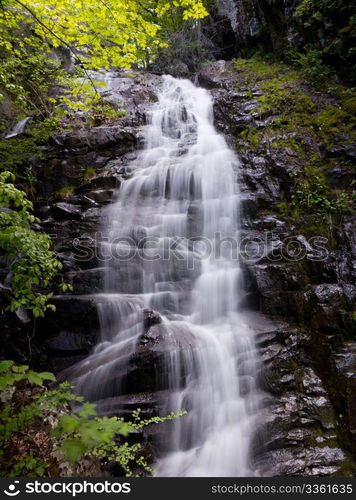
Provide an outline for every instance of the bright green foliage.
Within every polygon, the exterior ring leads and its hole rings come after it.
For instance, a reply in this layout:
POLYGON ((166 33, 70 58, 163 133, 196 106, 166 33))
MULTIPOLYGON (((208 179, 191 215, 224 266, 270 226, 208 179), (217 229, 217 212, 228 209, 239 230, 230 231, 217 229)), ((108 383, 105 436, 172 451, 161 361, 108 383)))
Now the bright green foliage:
MULTIPOLYGON (((90 2, 79 0, 46 1, 42 0, 22 2, 18 0, 5 0, 1 3, 4 10, 0 14, 0 31, 6 31, 11 27, 13 31, 25 25, 37 35, 38 39, 27 37, 24 42, 38 47, 39 41, 47 43, 47 47, 65 45, 70 48, 77 59, 83 60, 88 68, 108 68, 113 66, 128 68, 134 63, 145 58, 147 51, 152 53, 164 43, 160 38, 159 33, 165 21, 173 14, 185 20, 192 18, 198 19, 208 15, 201 0, 98 0, 90 2)), ((3 47, 9 50, 18 50, 18 43, 9 36, 1 36, 3 47)))
MULTIPOLYGON (((94 454, 98 456, 104 464, 113 461, 120 465, 128 477, 133 475, 132 467, 133 465, 144 472, 151 474, 154 471, 148 465, 143 455, 137 458, 137 453, 142 446, 138 443, 130 445, 126 442, 118 444, 114 443, 112 439, 109 443, 102 442, 94 451, 94 454)), ((183 410, 175 413, 171 413, 164 417, 154 417, 147 419, 141 419, 139 409, 138 409, 132 413, 132 421, 124 423, 128 426, 128 432, 135 432, 146 426, 153 424, 157 424, 184 416, 187 412, 183 410)), ((116 417, 107 420, 117 421, 112 425, 118 425, 120 421, 124 424, 123 420, 116 417)), ((105 419, 97 419, 102 422, 105 419)))
MULTIPOLYGON (((155 417, 148 419, 140 419, 140 410, 133 411, 132 420, 128 422, 119 417, 97 417, 95 405, 83 402, 82 397, 72 393, 70 384, 62 382, 56 390, 47 390, 41 389, 33 392, 31 402, 20 405, 11 404, 18 395, 19 383, 27 382, 41 387, 45 380, 55 381, 54 375, 48 372, 38 373, 28 369, 28 366, 17 366, 11 361, 1 361, 0 366, 0 388, 2 405, 0 411, 0 446, 3 453, 7 453, 13 437, 17 435, 23 435, 44 418, 51 414, 54 422, 54 428, 48 436, 63 454, 64 458, 74 463, 78 462, 83 455, 90 453, 101 459, 103 463, 114 461, 120 465, 128 476, 133 475, 131 467, 147 472, 152 472, 143 456, 137 457, 141 447, 138 443, 131 445, 121 438, 146 426, 183 416, 186 412, 172 413, 165 417, 155 417), (81 408, 78 413, 69 412, 68 404, 75 401, 82 404, 81 408)), ((51 465, 46 457, 38 456, 37 447, 35 458, 30 451, 22 461, 13 464, 10 472, 1 470, 1 476, 6 472, 11 476, 25 475, 43 475, 51 465)))
POLYGON ((25 475, 42 475, 50 465, 46 459, 45 454, 38 456, 40 449, 36 446, 36 459, 31 452, 26 454, 21 460, 12 456, 13 439, 17 436, 18 439, 25 439, 29 431, 38 419, 42 420, 47 416, 58 413, 58 409, 66 412, 69 401, 81 401, 80 397, 73 394, 70 390, 71 386, 67 383, 61 384, 57 390, 50 391, 41 389, 30 388, 34 385, 42 387, 44 380, 55 381, 54 375, 48 372, 38 373, 28 369, 28 366, 17 366, 11 361, 2 361, 0 365, 0 398, 1 402, 0 409, 0 458, 7 462, 7 468, 0 468, 0 475, 7 475, 11 477, 25 475), (27 396, 23 398, 21 391, 23 387, 27 388, 27 396), (30 399, 28 394, 33 395, 30 399), (24 386, 25 382, 29 383, 24 386))
POLYGON ((114 108, 111 104, 100 101, 99 103, 94 105, 90 110, 88 117, 88 125, 99 125, 104 122, 124 117, 128 114, 124 109, 118 109, 114 108))
POLYGON ((62 267, 61 263, 55 258, 55 254, 50 250, 51 244, 50 237, 32 229, 31 225, 38 221, 32 213, 33 207, 23 191, 19 190, 9 180, 14 180, 14 175, 6 171, 0 174, 0 247, 8 258, 12 261, 11 269, 12 275, 11 282, 14 299, 11 304, 10 308, 13 312, 21 306, 31 311, 35 317, 42 316, 47 309, 54 309, 54 305, 48 304, 48 296, 37 290, 49 287, 57 273, 62 267))
MULTIPOLYGON (((61 77, 62 79, 66 76, 61 67, 60 62, 43 51, 34 52, 34 48, 29 49, 14 38, 14 43, 18 43, 19 47, 15 52, 2 49, 2 56, 0 60, 0 86, 1 90, 11 97, 13 105, 19 110, 26 112, 32 112, 34 109, 43 116, 47 116, 52 111, 53 105, 47 99, 46 95, 52 82, 61 77)), ((3 34, 0 30, 0 47, 3 34)))
POLYGON ((65 440, 62 446, 62 448, 69 460, 76 462, 82 454, 90 452, 94 450, 99 446, 105 445, 111 442, 116 434, 120 434, 126 437, 133 428, 122 419, 114 417, 110 418, 106 417, 100 418, 96 416, 95 405, 88 403, 84 403, 81 410, 75 415, 65 414, 59 417, 58 425, 53 432, 53 436, 58 437, 65 436, 65 440))
MULTIPOLYGON (((41 159, 41 146, 60 125, 62 117, 78 110, 89 112, 86 116, 88 125, 96 124, 106 119, 116 119, 126 115, 125 110, 115 108, 100 97, 99 88, 105 83, 96 81, 89 70, 94 69, 102 70, 111 67, 130 68, 134 63, 142 67, 150 63, 157 55, 159 49, 167 45, 163 30, 175 20, 183 24, 188 20, 193 22, 207 15, 203 0, 98 0, 87 2, 80 0, 40 1, 2 0, 0 12, 0 100, 7 102, 11 110, 9 116, 19 120, 25 116, 32 116, 27 135, 8 140, 0 140, 0 169, 16 171, 18 178, 30 184, 30 193, 34 195, 33 184, 21 167, 30 159, 41 159), (62 62, 70 57, 74 60, 74 75, 67 73, 62 62)), ((0 135, 8 126, 8 122, 0 125, 0 135)))

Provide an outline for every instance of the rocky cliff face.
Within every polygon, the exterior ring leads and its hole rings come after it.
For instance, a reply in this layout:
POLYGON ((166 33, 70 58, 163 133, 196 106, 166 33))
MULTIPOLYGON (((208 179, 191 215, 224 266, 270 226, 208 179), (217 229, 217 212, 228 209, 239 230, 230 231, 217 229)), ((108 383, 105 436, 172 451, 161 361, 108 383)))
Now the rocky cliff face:
MULTIPOLYGON (((265 454, 256 445, 257 463, 273 465, 276 474, 329 474, 340 471, 340 464, 345 458, 343 450, 355 450, 355 429, 354 406, 355 376, 353 372, 356 363, 352 306, 355 295, 353 279, 354 246, 351 227, 356 223, 352 216, 343 217, 335 231, 341 236, 336 244, 328 245, 322 258, 316 258, 315 248, 308 241, 308 229, 296 218, 283 216, 279 210, 281 198, 295 189, 293 172, 303 169, 307 160, 292 145, 287 132, 282 141, 278 130, 269 128, 271 121, 281 112, 275 107, 263 112, 255 111, 264 92, 261 74, 249 78, 232 63, 220 61, 205 68, 199 76, 200 83, 210 88, 215 100, 215 121, 220 130, 229 136, 241 159, 240 182, 243 205, 241 236, 253 247, 242 256, 245 267, 245 281, 246 301, 273 319, 283 318, 283 324, 262 335, 258 340, 265 363, 263 378, 264 385, 275 397, 264 417, 261 433, 268 437, 265 454), (299 247, 296 255, 286 249, 293 242, 299 247), (248 130, 257 134, 257 140, 247 141, 248 130)), ((314 152, 321 150, 325 163, 330 152, 324 150, 321 141, 300 135, 296 124, 291 136, 301 144, 305 138, 314 152)), ((342 160, 338 158, 339 181, 329 174, 329 183, 340 182, 340 178, 348 175, 348 170, 342 171, 342 160)), ((346 145, 343 154, 352 154, 346 145)), ((262 472, 267 472, 262 464, 262 472)))
MULTIPOLYGON (((352 338, 352 229, 353 219, 347 215, 342 218, 335 241, 320 258, 320 249, 309 241, 311 235, 281 211, 281 204, 294 188, 290 173, 302 169, 306 160, 288 139, 298 140, 293 133, 256 135, 265 130, 277 110, 261 113, 254 110, 263 93, 258 78, 248 77, 231 63, 219 61, 205 68, 198 76, 200 84, 209 88, 214 98, 216 126, 225 134, 241 158, 240 179, 242 206, 241 236, 247 243, 243 255, 245 282, 240 308, 254 310, 256 340, 261 356, 260 384, 268 395, 253 445, 252 455, 256 470, 263 475, 320 475, 349 474, 354 466, 352 455, 356 429, 354 401, 356 348, 352 338), (298 246, 288 251, 289 238, 298 246)), ((100 329, 98 311, 102 303, 101 264, 97 258, 95 233, 100 227, 101 209, 115 196, 115 189, 130 176, 130 164, 141 146, 140 129, 145 119, 145 110, 155 98, 154 88, 160 83, 158 76, 137 73, 112 75, 109 90, 112 98, 124 101, 129 116, 88 129, 80 129, 57 136, 47 151, 47 159, 39 166, 43 172, 38 190, 42 199, 36 204, 42 228, 54 236, 54 245, 64 265, 63 279, 74 284, 74 293, 53 297, 57 310, 35 325, 23 318, 4 318, 6 341, 2 355, 23 361, 31 343, 31 355, 38 366, 59 372, 85 357, 95 344, 100 329), (74 187, 63 199, 53 198, 52 194, 69 184, 74 187), (77 173, 87 166, 93 166, 97 174, 85 179, 77 173)), ((166 346, 159 317, 147 310, 138 350, 128 358, 128 385, 124 395, 102 403, 102 412, 125 414, 139 406, 146 416, 159 412, 165 394, 157 387, 154 366, 163 362, 166 346)), ((347 141, 340 141, 321 153, 351 161, 354 154, 347 141)), ((349 165, 341 162, 329 175, 329 182, 336 186, 349 185, 349 165)), ((148 429, 140 436, 146 444, 146 454, 153 455, 156 432, 165 432, 167 425, 148 429)), ((313 148, 321 147, 317 139, 305 138, 313 148)), ((254 2, 234 2, 240 6, 254 2)))
POLYGON ((354 44, 354 34, 349 27, 349 21, 352 15, 352 5, 346 0, 337 0, 333 2, 293 0, 218 0, 212 15, 213 20, 222 27, 221 34, 218 44, 225 49, 225 57, 248 55, 257 50, 282 54, 291 49, 303 49, 309 45, 322 51, 327 61, 337 69, 340 75, 346 78, 352 78, 352 61, 348 52, 354 44))
POLYGON ((220 16, 224 16, 228 18, 231 29, 235 36, 235 47, 238 51, 249 49, 257 48, 262 45, 268 50, 280 51, 285 48, 285 44, 291 46, 301 46, 305 41, 306 34, 302 26, 294 16, 296 8, 301 2, 297 0, 230 0, 227 1, 221 0, 217 2, 217 11, 220 16))

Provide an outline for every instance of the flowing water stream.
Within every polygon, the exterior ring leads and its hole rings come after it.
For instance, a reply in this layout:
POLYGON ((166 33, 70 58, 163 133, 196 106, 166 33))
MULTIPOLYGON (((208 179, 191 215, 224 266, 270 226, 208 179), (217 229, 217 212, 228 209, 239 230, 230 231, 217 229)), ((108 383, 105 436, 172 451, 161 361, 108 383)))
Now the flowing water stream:
POLYGON ((157 327, 167 347, 164 361, 157 374, 157 388, 167 391, 162 414, 186 408, 188 415, 174 421, 168 436, 160 443, 161 453, 154 467, 156 476, 243 476, 254 474, 249 465, 249 448, 260 397, 256 385, 256 363, 253 331, 239 308, 241 297, 241 272, 237 252, 239 209, 239 195, 237 183, 238 160, 221 135, 216 132, 213 123, 212 99, 206 90, 196 87, 189 81, 166 76, 158 93, 158 102, 152 106, 144 132, 145 146, 131 167, 132 174, 118 189, 116 201, 107 208, 103 249, 111 257, 105 275, 105 293, 99 307, 102 329, 102 338, 92 354, 73 371, 73 378, 79 391, 92 400, 103 400, 123 393, 127 362, 142 337, 145 310, 158 311, 161 323, 157 327))

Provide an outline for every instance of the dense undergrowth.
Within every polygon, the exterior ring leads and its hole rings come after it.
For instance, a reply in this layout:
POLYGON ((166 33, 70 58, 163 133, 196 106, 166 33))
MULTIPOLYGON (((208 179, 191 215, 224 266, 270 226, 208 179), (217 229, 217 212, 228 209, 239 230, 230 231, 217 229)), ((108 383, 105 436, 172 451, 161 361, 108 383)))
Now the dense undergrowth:
POLYGON ((133 412, 130 422, 118 417, 98 417, 94 405, 86 402, 81 396, 73 393, 71 385, 65 382, 48 389, 48 382, 56 382, 55 376, 49 372, 35 372, 25 365, 16 365, 11 361, 0 361, 0 457, 1 463, 0 476, 33 476, 50 477, 101 474, 101 467, 111 463, 120 468, 122 475, 131 476, 147 475, 152 473, 139 443, 129 443, 127 439, 129 434, 135 434, 144 427, 183 416, 185 412, 172 413, 163 418, 158 416, 142 420, 139 409, 133 412))

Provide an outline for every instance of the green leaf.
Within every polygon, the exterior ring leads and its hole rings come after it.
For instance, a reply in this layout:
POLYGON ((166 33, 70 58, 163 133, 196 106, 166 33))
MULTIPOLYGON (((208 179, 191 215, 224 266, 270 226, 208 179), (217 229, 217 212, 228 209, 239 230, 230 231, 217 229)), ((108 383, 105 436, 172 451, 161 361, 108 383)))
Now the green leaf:
POLYGON ((60 421, 59 422, 64 432, 69 433, 73 432, 77 427, 79 422, 79 421, 78 417, 71 415, 64 415, 60 417, 60 421))
POLYGON ((5 372, 11 368, 14 364, 14 362, 10 360, 6 360, 4 361, 0 361, 0 373, 5 372))
POLYGON ((66 458, 72 462, 77 462, 81 456, 81 455, 87 451, 87 447, 85 445, 81 440, 77 439, 69 439, 65 440, 61 448, 65 454, 66 458))
POLYGON ((4 390, 5 389, 9 386, 14 384, 15 381, 14 376, 13 374, 7 373, 0 376, 0 391, 4 390))
POLYGON ((84 418, 88 418, 90 416, 95 416, 97 413, 95 407, 96 409, 96 405, 91 403, 85 403, 79 413, 80 416, 84 418))
POLYGON ((56 378, 54 374, 50 372, 41 372, 40 371, 39 376, 43 378, 43 380, 56 381, 56 378))
POLYGON ((12 367, 12 371, 15 373, 22 373, 26 372, 29 368, 29 366, 27 365, 15 365, 12 367))
POLYGON ((27 375, 27 380, 32 384, 38 385, 42 386, 45 379, 46 380, 55 380, 54 376, 52 373, 46 372, 42 372, 45 374, 44 377, 42 373, 38 373, 31 370, 30 370, 27 375), (50 377, 47 376, 47 373, 49 373, 50 377))

